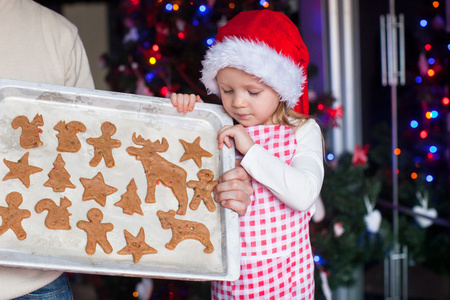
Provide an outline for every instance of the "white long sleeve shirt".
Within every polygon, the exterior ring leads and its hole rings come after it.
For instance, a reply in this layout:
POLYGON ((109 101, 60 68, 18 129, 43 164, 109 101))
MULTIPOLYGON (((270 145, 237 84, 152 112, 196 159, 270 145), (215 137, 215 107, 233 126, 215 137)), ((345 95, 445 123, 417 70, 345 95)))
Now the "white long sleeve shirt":
POLYGON ((313 120, 308 120, 308 122, 296 130, 297 147, 290 165, 288 165, 278 159, 261 146, 256 144, 251 147, 244 157, 241 162, 242 167, 250 174, 250 176, 264 185, 278 198, 290 207, 296 210, 304 211, 312 207, 320 192, 324 176, 323 159, 323 151, 320 126, 313 120))
MULTIPOLYGON (((30 0, 0 0, 0 78, 4 78, 60 85, 88 88, 94 88, 93 80, 91 75, 87 57, 76 27, 60 15, 30 0)), ((51 282, 61 275, 60 271, 49 271, 0 267, 0 300, 14 298, 27 294, 44 286, 51 282)), ((5 199, 0 199, 0 204, 5 205, 5 199)))

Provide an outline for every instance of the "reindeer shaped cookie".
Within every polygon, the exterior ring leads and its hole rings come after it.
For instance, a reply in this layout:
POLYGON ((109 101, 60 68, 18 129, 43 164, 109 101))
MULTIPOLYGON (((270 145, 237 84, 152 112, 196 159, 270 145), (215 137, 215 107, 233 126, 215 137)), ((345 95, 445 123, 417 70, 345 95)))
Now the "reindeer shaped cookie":
POLYGON ((20 138, 20 145, 25 149, 36 148, 43 145, 43 143, 40 139, 39 134, 43 131, 37 127, 45 125, 44 124, 42 116, 38 113, 30 123, 27 117, 22 115, 17 117, 13 120, 11 124, 14 129, 19 129, 17 128, 22 127, 22 132, 20 138))
POLYGON ((203 244, 206 248, 204 250, 205 253, 211 253, 215 250, 210 240, 210 233, 207 227, 203 224, 195 221, 183 220, 175 219, 175 210, 170 210, 169 212, 159 211, 157 213, 163 229, 172 229, 172 238, 169 243, 165 245, 166 248, 172 250, 182 241, 188 239, 193 239, 197 240, 203 244))
POLYGON ((159 155, 158 152, 165 152, 169 147, 167 140, 162 137, 162 142, 157 141, 153 142, 145 139, 140 136, 136 137, 134 132, 132 138, 135 144, 143 146, 142 148, 132 147, 127 147, 127 152, 131 155, 136 157, 136 159, 141 161, 146 175, 148 185, 145 203, 155 203, 155 189, 158 182, 160 182, 165 186, 170 188, 180 204, 176 214, 183 215, 186 213, 188 201, 188 197, 186 187, 187 172, 182 168, 168 161, 159 155))

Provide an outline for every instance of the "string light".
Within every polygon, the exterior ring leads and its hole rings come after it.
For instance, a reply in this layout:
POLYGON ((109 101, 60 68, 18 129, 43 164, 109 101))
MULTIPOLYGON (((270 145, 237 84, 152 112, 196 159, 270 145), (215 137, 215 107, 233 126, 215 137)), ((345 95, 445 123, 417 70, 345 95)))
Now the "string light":
POLYGON ((319 105, 318 103, 318 108, 319 110, 323 110, 324 109, 324 105, 320 103, 319 105))
POLYGON ((424 19, 420 21, 420 26, 425 27, 426 27, 428 23, 426 19, 425 21, 424 19))
POLYGON ((168 87, 165 86, 161 88, 160 93, 164 96, 166 96, 168 93, 169 92, 168 87))
POLYGON ((176 11, 180 10, 179 9, 179 5, 178 4, 174 4, 173 6, 173 10, 176 11))
POLYGON ((416 120, 412 120, 410 123, 411 128, 417 128, 419 124, 416 120))
POLYGON ((210 38, 206 40, 206 44, 210 46, 214 43, 215 39, 214 38, 210 38))
POLYGON ((145 78, 147 82, 151 82, 154 77, 154 74, 152 73, 147 73, 145 76, 145 78))
POLYGON ((437 151, 437 147, 435 146, 430 146, 429 148, 429 152, 432 153, 436 153, 437 151))
POLYGON ((430 51, 432 47, 430 44, 426 44, 425 46, 425 50, 428 51, 430 51))
POLYGON ((155 43, 152 47, 152 50, 156 52, 159 50, 159 46, 156 44, 155 43))
POLYGON ((229 8, 232 9, 236 8, 235 7, 235 4, 231 2, 229 4, 229 8))
POLYGON ((433 118, 433 119, 438 117, 439 114, 438 111, 434 110, 432 111, 431 112, 431 118, 433 118))
POLYGON ((416 172, 412 172, 414 173, 411 173, 411 178, 413 179, 417 179, 418 176, 416 172))
POLYGON ((400 148, 396 148, 394 151, 394 154, 397 155, 397 156, 401 154, 401 149, 400 148))
POLYGON ((437 1, 433 1, 432 5, 433 5, 434 8, 438 8, 439 6, 439 2, 437 1))
POLYGON ((334 154, 330 153, 328 154, 327 155, 327 159, 330 161, 334 160, 335 157, 334 154))
POLYGON ((149 59, 149 63, 152 65, 154 65, 156 62, 156 58, 154 57, 150 57, 149 59))
POLYGON ((433 77, 435 75, 435 71, 433 69, 429 69, 427 72, 427 73, 429 77, 433 77))
POLYGON ((435 59, 433 58, 429 58, 428 61, 429 64, 432 65, 435 63, 435 59))
POLYGON ((135 291, 132 293, 133 297, 138 298, 139 297, 139 293, 136 291, 135 291))
POLYGON ((444 97, 442 100, 442 104, 445 105, 449 105, 450 101, 450 99, 448 97, 444 97))
POLYGON ((423 130, 420 132, 420 137, 423 139, 425 139, 428 135, 427 131, 423 130))
POLYGON ((165 8, 167 11, 171 11, 173 9, 173 5, 169 3, 167 4, 166 4, 165 8))
POLYGON ((434 179, 432 175, 427 175, 426 178, 427 183, 428 182, 432 182, 434 179))
POLYGON ((415 79, 416 83, 421 83, 422 82, 422 78, 419 76, 418 75, 415 79))

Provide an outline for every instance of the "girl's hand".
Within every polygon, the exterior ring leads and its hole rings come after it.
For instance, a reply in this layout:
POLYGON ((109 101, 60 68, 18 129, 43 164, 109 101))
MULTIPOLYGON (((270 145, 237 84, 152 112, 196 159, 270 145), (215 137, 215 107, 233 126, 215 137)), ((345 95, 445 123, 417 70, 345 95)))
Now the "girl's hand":
POLYGON ((254 145, 253 141, 245 129, 242 125, 236 125, 232 126, 228 125, 223 127, 219 130, 217 138, 219 143, 219 149, 222 150, 224 143, 228 148, 232 148, 232 144, 230 138, 234 139, 236 149, 244 156, 250 148, 250 147, 254 145))
POLYGON ((193 110, 196 102, 203 102, 203 101, 200 97, 200 96, 192 94, 182 94, 172 93, 170 97, 173 106, 176 107, 178 112, 182 113, 186 113, 193 110))
POLYGON ((226 172, 219 178, 219 182, 214 189, 214 197, 216 202, 220 203, 223 207, 231 209, 235 211, 241 216, 245 215, 247 208, 251 202, 250 197, 253 193, 253 189, 251 185, 251 178, 247 172, 240 166, 240 161, 236 161, 236 167, 226 172))

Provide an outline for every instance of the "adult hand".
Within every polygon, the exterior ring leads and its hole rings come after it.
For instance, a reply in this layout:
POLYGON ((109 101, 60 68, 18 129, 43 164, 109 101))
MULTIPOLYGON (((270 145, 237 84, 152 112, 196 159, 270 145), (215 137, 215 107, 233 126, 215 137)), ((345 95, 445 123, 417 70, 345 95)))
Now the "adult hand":
POLYGON ((247 172, 240 165, 240 160, 236 160, 236 167, 226 172, 219 178, 219 182, 214 189, 215 201, 219 203, 224 207, 229 208, 237 212, 241 216, 245 215, 247 208, 251 202, 250 196, 253 194, 253 189, 251 185, 251 178, 247 172))

